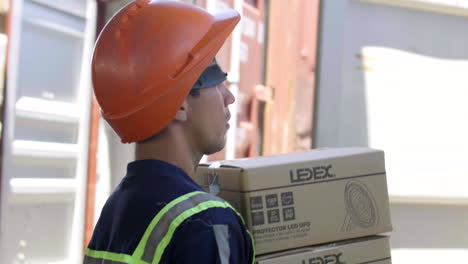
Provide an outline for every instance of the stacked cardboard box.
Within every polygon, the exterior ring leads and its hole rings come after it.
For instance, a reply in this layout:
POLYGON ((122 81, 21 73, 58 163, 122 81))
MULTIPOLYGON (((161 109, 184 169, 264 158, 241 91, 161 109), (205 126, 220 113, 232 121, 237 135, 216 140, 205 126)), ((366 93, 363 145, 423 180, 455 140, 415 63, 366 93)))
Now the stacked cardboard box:
POLYGON ((286 264, 290 263, 305 264, 361 264, 366 263, 391 264, 391 259, 389 249, 389 238, 385 236, 370 236, 370 237, 348 240, 311 247, 306 247, 298 249, 264 255, 257 258, 257 264, 286 264))
MULTIPOLYGON (((270 254, 259 259, 259 263, 272 263, 275 255, 270 253, 326 243, 370 236, 392 231, 390 216, 384 157, 383 151, 366 148, 338 148, 271 156, 216 162, 200 165, 197 171, 196 181, 209 192, 214 193, 228 201, 243 215, 247 225, 255 240, 257 255, 270 254)), ((382 259, 390 256, 387 238, 379 238, 356 242, 348 242, 339 246, 351 250, 368 247, 359 245, 381 242, 387 253, 382 259), (358 243, 349 247, 349 244, 358 243)), ((292 263, 341 263, 336 261, 332 262, 309 261, 292 263)), ((307 255, 316 249, 308 249, 309 253, 300 252, 307 255)), ((360 263, 349 260, 347 264, 360 263)), ((328 246, 336 248, 336 243, 328 246)), ((296 250, 288 254, 298 254, 296 250)))

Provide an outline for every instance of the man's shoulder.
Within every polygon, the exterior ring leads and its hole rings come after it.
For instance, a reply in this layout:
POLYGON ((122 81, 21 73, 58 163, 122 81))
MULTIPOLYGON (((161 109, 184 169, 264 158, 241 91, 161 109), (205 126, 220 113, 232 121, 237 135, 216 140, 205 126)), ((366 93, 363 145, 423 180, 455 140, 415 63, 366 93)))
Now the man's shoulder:
POLYGON ((236 213, 231 207, 212 207, 206 209, 191 216, 186 219, 182 222, 178 228, 179 233, 187 233, 192 234, 208 230, 212 230, 214 226, 224 226, 228 228, 232 232, 238 233, 239 235, 243 236, 247 229, 241 216, 236 213))
POLYGON ((210 207, 190 217, 186 222, 195 221, 203 221, 211 225, 215 224, 234 225, 238 225, 242 223, 241 217, 237 214, 235 210, 230 207, 210 207))
POLYGON ((226 256, 230 263, 250 263, 253 257, 253 246, 252 241, 244 224, 239 215, 230 207, 213 207, 202 211, 188 218, 177 228, 168 250, 172 259, 181 260, 181 263, 190 263, 182 261, 180 256, 195 257, 205 263, 219 263, 218 260, 226 256), (224 249, 231 253, 227 256, 222 255, 224 249))

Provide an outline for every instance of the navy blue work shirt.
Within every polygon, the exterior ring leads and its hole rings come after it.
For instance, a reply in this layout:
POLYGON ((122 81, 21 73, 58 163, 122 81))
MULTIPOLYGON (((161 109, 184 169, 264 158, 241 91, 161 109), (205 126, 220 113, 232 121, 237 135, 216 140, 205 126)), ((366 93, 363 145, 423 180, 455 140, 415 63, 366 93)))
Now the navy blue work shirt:
MULTIPOLYGON (((203 191, 184 171, 168 163, 157 160, 142 160, 129 163, 127 167, 127 174, 106 202, 96 226, 88 248, 92 250, 103 251, 132 255, 149 224, 156 215, 166 204, 183 195, 196 191, 203 191)), ((218 225, 228 226, 229 258, 229 263, 252 263, 254 252, 251 239, 242 221, 232 209, 215 207, 206 210, 192 216, 184 221, 176 230, 159 263, 226 263, 220 259, 220 250, 227 250, 219 248, 213 226, 218 225)))

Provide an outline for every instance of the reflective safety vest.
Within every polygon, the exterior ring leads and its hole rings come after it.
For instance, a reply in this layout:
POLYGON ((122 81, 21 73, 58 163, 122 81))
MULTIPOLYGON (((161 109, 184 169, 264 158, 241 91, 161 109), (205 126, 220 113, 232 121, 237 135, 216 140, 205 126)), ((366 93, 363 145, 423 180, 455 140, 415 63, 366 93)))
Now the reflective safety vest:
MULTIPOLYGON (((230 208, 237 214, 245 225, 243 218, 229 203, 218 197, 201 191, 195 191, 179 197, 166 205, 152 220, 143 235, 132 255, 105 251, 99 251, 86 248, 84 262, 86 264, 156 264, 160 263, 161 259, 177 228, 188 218, 196 214, 208 209, 217 207, 222 208, 230 208)), ((228 239, 221 239, 218 241, 225 241, 224 245, 218 244, 219 250, 219 256, 222 264, 229 263, 229 258, 230 252, 228 239)), ((227 236, 227 226, 219 225, 213 226, 216 238, 219 236, 227 236)), ((252 264, 255 264, 255 252, 254 250, 252 264)), ((251 233, 247 230, 252 242, 254 241, 251 233)), ((255 245, 252 245, 253 250, 255 245)))

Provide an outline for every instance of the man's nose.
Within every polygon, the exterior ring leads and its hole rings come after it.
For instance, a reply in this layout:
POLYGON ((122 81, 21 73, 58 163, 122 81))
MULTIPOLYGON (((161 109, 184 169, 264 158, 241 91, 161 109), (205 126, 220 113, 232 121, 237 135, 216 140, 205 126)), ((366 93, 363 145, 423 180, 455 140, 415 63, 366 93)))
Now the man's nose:
POLYGON ((227 106, 234 103, 235 102, 235 98, 231 91, 230 91, 226 85, 222 84, 223 88, 225 92, 224 93, 224 102, 226 106, 227 106))

